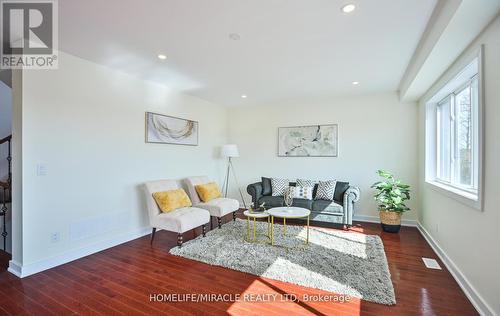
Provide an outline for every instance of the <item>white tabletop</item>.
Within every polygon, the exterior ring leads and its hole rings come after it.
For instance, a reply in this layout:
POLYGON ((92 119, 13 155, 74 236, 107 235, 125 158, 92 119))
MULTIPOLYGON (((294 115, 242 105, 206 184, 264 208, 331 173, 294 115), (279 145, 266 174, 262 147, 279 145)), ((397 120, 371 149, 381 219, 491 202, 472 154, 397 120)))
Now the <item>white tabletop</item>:
POLYGON ((267 218, 269 215, 266 211, 262 212, 250 212, 249 210, 245 210, 243 214, 248 217, 255 218, 267 218))
POLYGON ((306 217, 310 215, 311 211, 307 209, 298 207, 276 207, 268 210, 267 211, 268 214, 275 217, 284 218, 301 218, 306 217))

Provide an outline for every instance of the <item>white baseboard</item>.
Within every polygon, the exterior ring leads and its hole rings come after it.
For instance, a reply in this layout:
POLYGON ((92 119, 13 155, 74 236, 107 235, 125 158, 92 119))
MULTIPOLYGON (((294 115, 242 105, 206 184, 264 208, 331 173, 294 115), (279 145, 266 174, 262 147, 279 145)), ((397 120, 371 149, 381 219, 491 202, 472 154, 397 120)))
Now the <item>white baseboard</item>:
MULTIPOLYGON (((360 215, 354 215, 353 217, 353 221, 357 221, 375 223, 380 223, 380 219, 378 216, 360 215)), ((418 223, 416 220, 411 220, 402 218, 401 223, 402 226, 417 227, 418 223)))
POLYGON ((480 315, 489 316, 495 316, 496 314, 475 289, 465 276, 439 245, 424 227, 419 223, 417 227, 420 232, 450 272, 465 294, 480 315))
POLYGON ((80 248, 71 250, 61 254, 26 265, 22 265, 10 259, 8 271, 13 274, 21 278, 55 267, 95 253, 141 237, 151 233, 151 228, 147 227, 144 227, 131 232, 121 234, 113 238, 80 248))
POLYGON ((8 272, 9 272, 20 278, 21 278, 22 273, 21 270, 21 265, 18 263, 12 260, 10 260, 9 263, 8 272))

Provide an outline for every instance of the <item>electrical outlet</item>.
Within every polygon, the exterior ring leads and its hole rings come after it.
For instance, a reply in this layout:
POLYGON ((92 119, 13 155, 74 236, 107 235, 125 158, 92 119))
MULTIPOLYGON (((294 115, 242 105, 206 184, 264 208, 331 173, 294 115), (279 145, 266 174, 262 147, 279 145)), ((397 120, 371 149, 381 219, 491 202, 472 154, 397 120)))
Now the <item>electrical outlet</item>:
POLYGON ((59 232, 55 232, 51 234, 50 239, 51 237, 51 242, 54 243, 58 242, 60 241, 60 237, 61 237, 59 232))
POLYGON ((36 170, 37 176, 46 176, 48 173, 48 168, 46 164, 38 164, 37 167, 37 172, 36 170))

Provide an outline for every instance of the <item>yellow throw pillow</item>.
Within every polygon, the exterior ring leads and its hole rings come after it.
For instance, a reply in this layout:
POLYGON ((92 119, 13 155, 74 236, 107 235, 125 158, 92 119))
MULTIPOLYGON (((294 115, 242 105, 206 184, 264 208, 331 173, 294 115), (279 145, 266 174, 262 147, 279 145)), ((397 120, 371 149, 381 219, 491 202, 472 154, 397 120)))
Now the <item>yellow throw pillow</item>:
POLYGON ((196 185, 195 188, 200 198, 203 202, 207 202, 216 198, 218 198, 222 196, 222 194, 216 182, 212 182, 206 184, 200 185, 196 185))
POLYGON ((185 207, 189 207, 192 205, 191 201, 186 193, 183 189, 175 189, 177 190, 172 190, 161 192, 157 192, 153 193, 153 197, 157 203, 162 212, 167 213, 179 208, 185 207))

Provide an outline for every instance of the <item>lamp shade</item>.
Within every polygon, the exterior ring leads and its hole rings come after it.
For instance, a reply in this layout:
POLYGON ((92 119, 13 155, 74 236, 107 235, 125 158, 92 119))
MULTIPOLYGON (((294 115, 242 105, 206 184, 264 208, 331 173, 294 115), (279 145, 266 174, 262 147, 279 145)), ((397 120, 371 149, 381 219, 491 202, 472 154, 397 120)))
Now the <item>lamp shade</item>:
POLYGON ((221 155, 226 158, 235 157, 239 157, 239 153, 237 145, 233 144, 225 144, 227 145, 223 145, 221 155))

